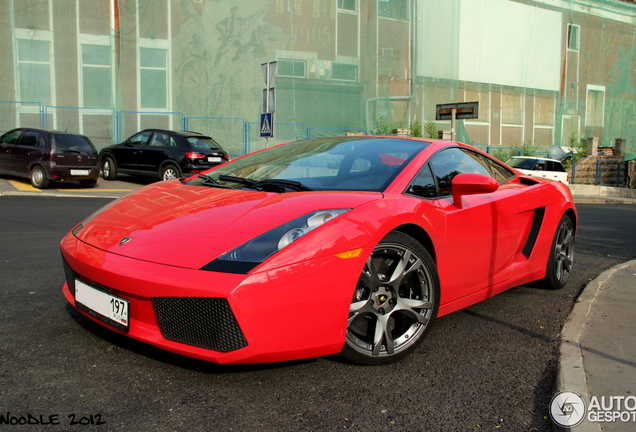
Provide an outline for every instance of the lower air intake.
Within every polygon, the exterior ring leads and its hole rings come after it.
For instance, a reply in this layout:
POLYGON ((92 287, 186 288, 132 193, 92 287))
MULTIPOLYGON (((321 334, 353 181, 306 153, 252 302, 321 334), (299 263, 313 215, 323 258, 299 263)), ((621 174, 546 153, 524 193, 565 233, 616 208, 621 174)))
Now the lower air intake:
POLYGON ((166 339, 189 345, 222 352, 227 352, 246 347, 247 343, 227 300, 223 298, 165 298, 153 298, 153 304, 162 335, 166 339))

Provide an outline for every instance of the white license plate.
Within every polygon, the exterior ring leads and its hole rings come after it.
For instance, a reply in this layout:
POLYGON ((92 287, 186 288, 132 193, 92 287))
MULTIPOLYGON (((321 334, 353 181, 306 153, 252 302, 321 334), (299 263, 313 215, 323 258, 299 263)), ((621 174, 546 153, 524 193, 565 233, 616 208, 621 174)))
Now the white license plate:
POLYGON ((127 329, 129 325, 129 301, 101 290, 92 287, 76 279, 75 281, 76 303, 80 303, 90 311, 86 311, 97 318, 110 324, 116 323, 115 327, 119 328, 123 326, 127 329), (98 317, 89 312, 91 311, 99 315, 98 317))
POLYGON ((220 157, 208 157, 208 162, 221 162, 222 158, 220 157))
POLYGON ((85 176, 90 174, 90 170, 83 170, 75 169, 71 169, 70 172, 71 175, 80 176, 85 176))

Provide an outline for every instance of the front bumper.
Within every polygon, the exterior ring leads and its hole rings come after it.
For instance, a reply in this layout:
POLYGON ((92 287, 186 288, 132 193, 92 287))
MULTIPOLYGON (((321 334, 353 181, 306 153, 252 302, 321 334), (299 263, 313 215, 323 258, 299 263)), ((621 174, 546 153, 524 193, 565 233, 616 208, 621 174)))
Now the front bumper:
POLYGON ((63 240, 61 246, 63 257, 68 266, 64 295, 73 306, 90 319, 112 330, 171 352, 216 363, 260 363, 292 360, 339 353, 344 345, 349 307, 355 286, 368 254, 363 253, 358 258, 346 259, 329 256, 259 273, 244 275, 221 273, 167 266, 124 257, 88 246, 69 233, 63 240), (73 277, 106 290, 130 302, 129 329, 127 333, 117 329, 87 314, 76 306, 73 290, 73 277), (202 334, 207 336, 202 338, 212 344, 200 343, 202 334), (166 313, 173 314, 166 322, 166 313))

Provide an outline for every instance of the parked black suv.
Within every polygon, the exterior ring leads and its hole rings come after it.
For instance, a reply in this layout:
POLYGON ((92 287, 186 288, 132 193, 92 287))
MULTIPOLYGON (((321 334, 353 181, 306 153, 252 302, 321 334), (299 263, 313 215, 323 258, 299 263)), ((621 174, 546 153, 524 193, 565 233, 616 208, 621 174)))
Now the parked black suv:
POLYGON ((181 177, 185 175, 204 171, 227 161, 228 155, 217 142, 210 137, 196 132, 163 130, 159 129, 147 129, 135 134, 120 144, 109 146, 100 151, 99 158, 104 180, 114 180, 119 172, 133 175, 153 177, 167 180, 181 177))
POLYGON ((78 181, 82 187, 94 187, 99 176, 98 157, 97 151, 88 137, 77 134, 33 128, 16 128, 0 136, 0 173, 19 177, 30 178, 32 185, 37 188, 46 188, 50 181, 60 181, 71 180, 78 181))

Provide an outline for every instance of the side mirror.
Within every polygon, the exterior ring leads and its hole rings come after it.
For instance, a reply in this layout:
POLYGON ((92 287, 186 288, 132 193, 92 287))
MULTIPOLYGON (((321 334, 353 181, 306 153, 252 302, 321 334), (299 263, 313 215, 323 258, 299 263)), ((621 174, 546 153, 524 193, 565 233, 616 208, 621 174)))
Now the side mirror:
POLYGON ((498 182, 492 177, 482 174, 471 174, 468 173, 455 176, 452 181, 452 185, 454 205, 459 208, 463 208, 462 201, 462 196, 476 194, 491 193, 497 190, 499 186, 498 182))
POLYGON ((126 140, 125 142, 124 140, 124 145, 128 146, 132 146, 132 144, 130 140, 126 140))

